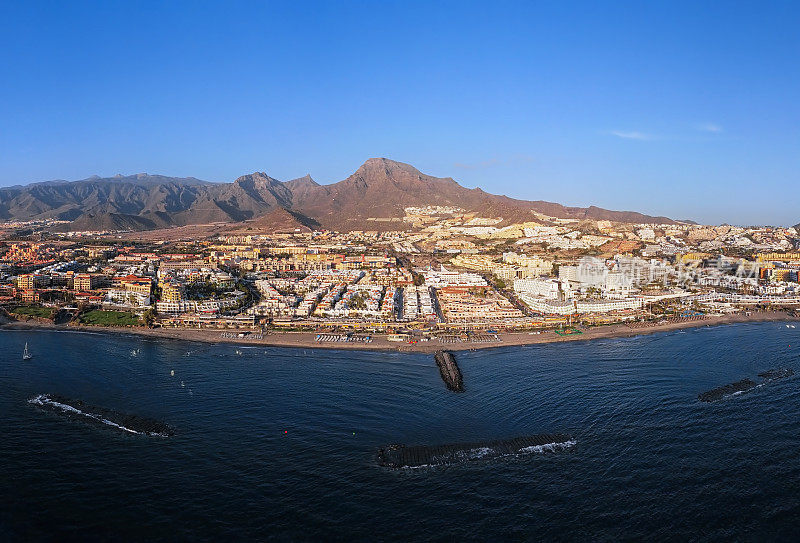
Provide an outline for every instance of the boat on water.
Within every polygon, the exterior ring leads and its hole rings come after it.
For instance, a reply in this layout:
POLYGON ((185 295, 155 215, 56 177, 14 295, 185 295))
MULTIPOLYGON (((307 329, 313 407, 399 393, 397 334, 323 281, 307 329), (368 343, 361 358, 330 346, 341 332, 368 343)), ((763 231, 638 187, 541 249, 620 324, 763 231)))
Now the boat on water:
POLYGON ((28 344, 27 341, 24 348, 23 357, 22 355, 23 360, 27 360, 32 359, 32 356, 29 352, 28 348, 28 344))

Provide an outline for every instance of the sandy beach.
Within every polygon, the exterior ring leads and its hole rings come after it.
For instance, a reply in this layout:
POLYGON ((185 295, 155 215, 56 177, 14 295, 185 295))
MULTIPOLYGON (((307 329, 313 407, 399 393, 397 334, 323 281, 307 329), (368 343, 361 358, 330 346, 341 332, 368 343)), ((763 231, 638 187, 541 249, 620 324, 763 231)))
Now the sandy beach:
POLYGON ((264 334, 262 339, 249 338, 223 337, 223 331, 206 329, 128 328, 90 326, 57 325, 28 322, 10 322, 0 326, 4 329, 50 329, 137 335, 160 338, 211 343, 223 343, 298 348, 346 349, 429 353, 442 349, 455 351, 470 350, 548 343, 583 341, 605 338, 628 337, 691 328, 749 322, 798 321, 795 317, 782 310, 718 316, 710 316, 697 320, 688 320, 676 322, 656 322, 634 325, 618 324, 579 328, 582 333, 563 336, 552 330, 543 330, 539 332, 509 332, 497 334, 499 341, 481 343, 467 342, 444 343, 438 339, 411 344, 389 341, 385 335, 373 335, 373 341, 369 343, 329 342, 316 342, 316 332, 290 332, 272 331, 264 334))

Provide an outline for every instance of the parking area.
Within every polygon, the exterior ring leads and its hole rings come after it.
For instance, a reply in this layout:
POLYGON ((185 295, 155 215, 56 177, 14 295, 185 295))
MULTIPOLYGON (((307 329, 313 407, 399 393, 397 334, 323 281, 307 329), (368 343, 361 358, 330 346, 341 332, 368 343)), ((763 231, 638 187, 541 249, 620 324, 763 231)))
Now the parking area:
POLYGON ((315 341, 319 343, 334 343, 338 342, 351 343, 371 343, 373 340, 371 336, 365 335, 332 334, 317 334, 315 337, 315 341))
POLYGON ((502 341, 497 334, 471 334, 469 335, 445 335, 439 336, 439 340, 444 344, 469 343, 498 343, 502 341))

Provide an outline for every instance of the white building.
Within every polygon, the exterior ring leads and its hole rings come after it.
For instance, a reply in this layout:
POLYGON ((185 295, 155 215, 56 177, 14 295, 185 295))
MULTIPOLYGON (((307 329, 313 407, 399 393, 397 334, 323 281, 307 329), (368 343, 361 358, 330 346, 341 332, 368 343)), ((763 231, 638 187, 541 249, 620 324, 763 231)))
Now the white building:
MULTIPOLYGON (((515 292, 519 294, 524 293, 534 296, 549 299, 555 299, 564 298, 559 295, 565 293, 562 289, 562 282, 554 279, 519 279, 514 281, 513 287, 515 292)), ((569 292, 568 282, 564 281, 566 285, 566 291, 569 292)))
POLYGON ((106 291, 105 304, 130 307, 145 307, 151 305, 151 296, 136 292, 117 289, 106 291))
POLYGON ((486 280, 478 274, 474 273, 450 271, 441 266, 439 271, 428 269, 421 271, 425 279, 425 284, 432 287, 457 286, 461 286, 478 287, 487 286, 486 280))
POLYGON ((551 299, 547 299, 534 296, 524 292, 519 295, 520 300, 524 302, 531 310, 541 313, 546 314, 569 315, 575 313, 575 307, 573 301, 560 301, 551 299))
POLYGON ((569 281, 576 282, 578 279, 578 266, 560 266, 558 271, 558 275, 559 279, 569 281))
POLYGON ((643 304, 642 299, 629 298, 627 299, 614 299, 592 300, 578 301, 575 303, 576 311, 583 314, 588 313, 604 313, 616 311, 641 309, 643 304))

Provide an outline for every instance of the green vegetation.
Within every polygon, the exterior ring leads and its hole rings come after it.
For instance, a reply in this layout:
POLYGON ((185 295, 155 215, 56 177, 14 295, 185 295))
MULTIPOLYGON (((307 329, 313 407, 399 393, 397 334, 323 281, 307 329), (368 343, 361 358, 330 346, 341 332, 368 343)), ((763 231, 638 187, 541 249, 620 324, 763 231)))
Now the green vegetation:
POLYGON ((39 318, 52 319, 54 314, 54 309, 40 306, 20 306, 10 310, 10 313, 25 317, 35 317, 39 318))
POLYGON ((157 315, 156 311, 153 307, 149 307, 142 315, 142 319, 146 326, 152 328, 155 322, 157 315))
POLYGON ((186 285, 186 294, 188 299, 193 300, 203 300, 220 296, 231 289, 222 288, 210 282, 198 282, 186 285))
POLYGON ((362 293, 357 292, 350 298, 349 302, 349 306, 354 309, 361 310, 366 309, 366 302, 362 293))
POLYGON ((119 311, 92 310, 83 314, 78 318, 82 324, 104 326, 134 326, 140 324, 140 320, 137 315, 129 312, 119 311))

